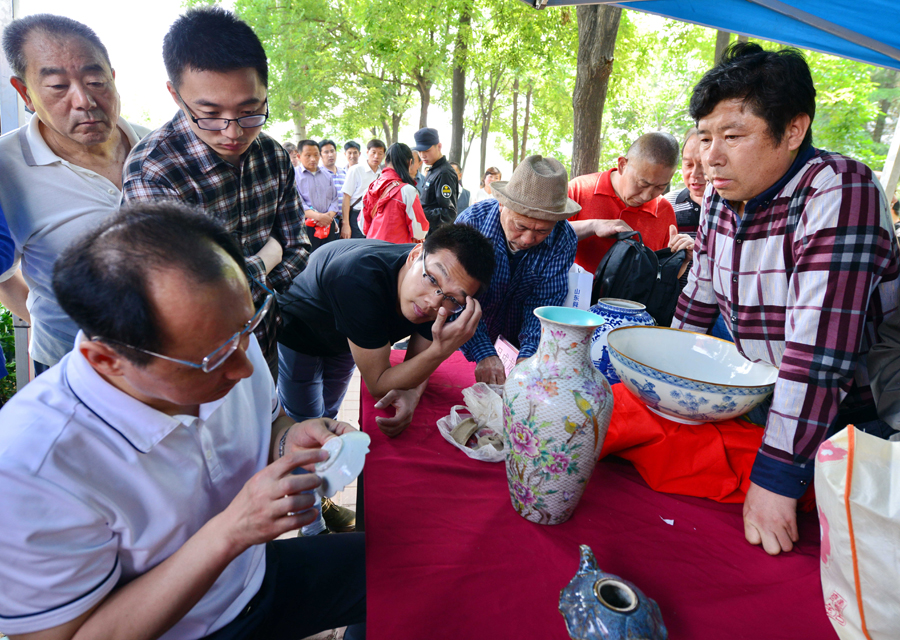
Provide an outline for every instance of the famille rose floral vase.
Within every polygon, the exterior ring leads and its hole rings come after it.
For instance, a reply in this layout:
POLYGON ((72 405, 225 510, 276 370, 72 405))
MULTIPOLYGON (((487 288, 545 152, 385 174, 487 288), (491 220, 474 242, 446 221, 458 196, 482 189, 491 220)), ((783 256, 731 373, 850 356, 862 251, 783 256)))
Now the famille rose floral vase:
POLYGON ((591 338, 595 329, 603 323, 603 318, 586 311, 561 307, 542 307, 533 311, 542 324, 541 340, 536 354, 516 366, 507 379, 504 391, 504 426, 508 449, 506 467, 512 505, 523 518, 539 524, 561 524, 569 519, 578 503, 597 461, 609 424, 613 407, 613 395, 606 378, 594 368, 590 358, 591 338))
POLYGON ((591 358, 595 367, 605 375, 610 384, 621 382, 610 360, 607 338, 608 333, 617 328, 627 326, 654 326, 656 323, 643 304, 627 300, 612 298, 601 298, 589 310, 602 317, 606 322, 596 329, 593 335, 591 345, 591 358))

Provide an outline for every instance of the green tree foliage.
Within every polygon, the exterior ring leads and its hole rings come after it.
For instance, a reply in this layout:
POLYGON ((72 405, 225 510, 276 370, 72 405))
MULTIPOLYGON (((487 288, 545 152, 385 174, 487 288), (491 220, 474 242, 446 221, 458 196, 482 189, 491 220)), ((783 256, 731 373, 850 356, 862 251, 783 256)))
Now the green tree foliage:
POLYGON ((680 138, 692 124, 688 111, 691 89, 713 63, 716 31, 710 29, 633 12, 622 13, 617 41, 615 66, 606 103, 600 167, 611 167, 618 156, 623 155, 633 141, 641 134, 652 131, 666 131, 680 138))
MULTIPOLYGON (((572 99, 578 41, 575 11, 569 6, 536 11, 514 0, 421 0, 414 3, 384 0, 235 0, 234 8, 260 34, 270 59, 270 105, 272 121, 293 121, 298 134, 346 139, 375 135, 393 143, 401 125, 422 123, 433 101, 449 113, 455 46, 465 42, 466 96, 463 159, 476 142, 484 148, 483 163, 493 164, 492 156, 515 162, 531 152, 553 156, 569 164, 573 139, 572 99), (471 27, 460 28, 460 15, 471 14, 471 27)), ((603 123, 601 166, 610 166, 638 134, 663 129, 680 137, 692 123, 687 111, 691 89, 713 62, 716 31, 627 10, 622 15, 603 123)), ((855 157, 880 169, 900 110, 900 73, 806 51, 818 92, 814 137, 816 145, 855 157)), ((209 4, 212 0, 185 0, 189 5, 209 4)), ((764 48, 781 48, 778 44, 762 42, 764 48)))
POLYGON ((877 86, 872 79, 872 66, 815 52, 807 52, 806 57, 810 66, 817 92, 816 99, 816 112, 813 124, 813 140, 815 146, 844 154, 862 161, 879 171, 884 163, 887 147, 875 143, 868 128, 876 120, 879 110, 877 102, 870 99, 877 86))

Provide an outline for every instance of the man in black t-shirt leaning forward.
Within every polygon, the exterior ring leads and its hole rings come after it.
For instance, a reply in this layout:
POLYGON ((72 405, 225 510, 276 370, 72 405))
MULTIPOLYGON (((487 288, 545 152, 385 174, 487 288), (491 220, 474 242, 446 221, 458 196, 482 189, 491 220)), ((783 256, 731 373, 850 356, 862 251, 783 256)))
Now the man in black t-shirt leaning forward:
POLYGON ((307 267, 279 300, 285 324, 280 337, 278 394, 288 414, 294 417, 335 417, 356 364, 371 394, 381 399, 381 406, 395 406, 395 416, 377 418, 380 430, 393 438, 409 424, 428 379, 435 369, 474 334, 481 317, 481 306, 473 297, 489 284, 494 268, 494 250, 491 242, 477 230, 467 226, 447 225, 428 237, 423 244, 393 244, 377 240, 335 241, 313 253, 307 267), (404 363, 390 367, 391 344, 411 335, 404 363))

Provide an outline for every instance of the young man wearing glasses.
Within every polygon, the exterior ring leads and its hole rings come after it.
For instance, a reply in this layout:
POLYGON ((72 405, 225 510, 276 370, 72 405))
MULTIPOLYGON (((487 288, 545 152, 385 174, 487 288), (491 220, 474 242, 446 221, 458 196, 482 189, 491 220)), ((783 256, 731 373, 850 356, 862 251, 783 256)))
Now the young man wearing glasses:
MULTIPOLYGON (((224 223, 238 242, 244 255, 256 307, 261 306, 267 294, 265 287, 282 292, 306 264, 308 240, 299 222, 303 216, 289 156, 278 142, 260 131, 268 116, 267 87, 267 59, 263 47, 251 28, 228 11, 212 7, 188 11, 173 24, 164 40, 163 55, 169 79, 167 87, 179 111, 171 121, 144 139, 130 154, 124 170, 123 202, 174 198, 197 207, 224 223)), ((275 343, 276 313, 268 314, 255 332, 274 376, 278 364, 275 343)))
MULTIPOLYGON (((0 409, 0 467, 4 480, 0 511, 16 525, 0 528, 4 559, 0 566, 0 625, 6 633, 38 639, 106 636, 228 639, 255 637, 289 640, 365 620, 364 539, 362 533, 276 540, 317 517, 311 492, 321 483, 316 475, 291 473, 327 458, 320 445, 353 428, 325 417, 297 424, 282 412, 263 355, 251 330, 272 303, 254 308, 241 250, 227 229, 209 217, 172 202, 134 205, 114 215, 65 251, 56 264, 52 284, 61 306, 80 328, 74 350, 0 409)), ((352 625, 344 637, 361 637, 352 625)))
POLYGON ((448 225, 428 237, 423 244, 394 244, 376 240, 341 240, 326 245, 311 256, 308 267, 296 278, 289 291, 278 299, 286 322, 279 340, 279 396, 288 414, 294 417, 335 416, 354 369, 357 365, 370 393, 381 398, 380 405, 396 407, 395 417, 378 419, 381 430, 389 436, 396 436, 408 425, 428 378, 440 364, 473 335, 481 317, 480 303, 473 297, 489 284, 494 268, 494 250, 489 240, 473 228, 448 225), (391 344, 411 335, 404 363, 392 367, 390 361, 391 344))

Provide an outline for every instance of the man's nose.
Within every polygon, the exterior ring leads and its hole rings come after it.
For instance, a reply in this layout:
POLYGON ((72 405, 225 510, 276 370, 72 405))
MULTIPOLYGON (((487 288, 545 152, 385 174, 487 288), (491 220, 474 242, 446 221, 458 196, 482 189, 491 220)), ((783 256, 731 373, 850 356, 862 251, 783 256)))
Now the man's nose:
POLYGON ((702 151, 701 152, 701 161, 704 166, 719 166, 724 163, 724 158, 723 149, 724 141, 713 139, 710 143, 708 148, 702 151))
POLYGON ((95 108, 97 103, 96 102, 91 94, 84 85, 74 81, 71 86, 72 103, 75 108, 87 110, 95 108))
POLYGON ((255 369, 250 361, 246 351, 249 344, 249 339, 245 335, 235 352, 228 357, 222 365, 226 369, 225 373, 228 379, 235 380, 239 380, 250 377, 255 369))
POLYGON ((530 231, 525 231, 520 237, 519 244, 528 247, 535 245, 537 241, 537 237, 535 233, 530 231))
POLYGON ((444 299, 442 295, 438 294, 434 291, 430 291, 425 298, 426 303, 433 309, 439 309, 443 304, 444 299))
POLYGON ((230 138, 235 139, 239 138, 243 133, 243 129, 236 120, 231 120, 226 128, 223 132, 226 136, 230 138))
POLYGON ((692 182, 700 183, 705 181, 705 173, 701 163, 697 162, 693 167, 689 175, 692 182))

